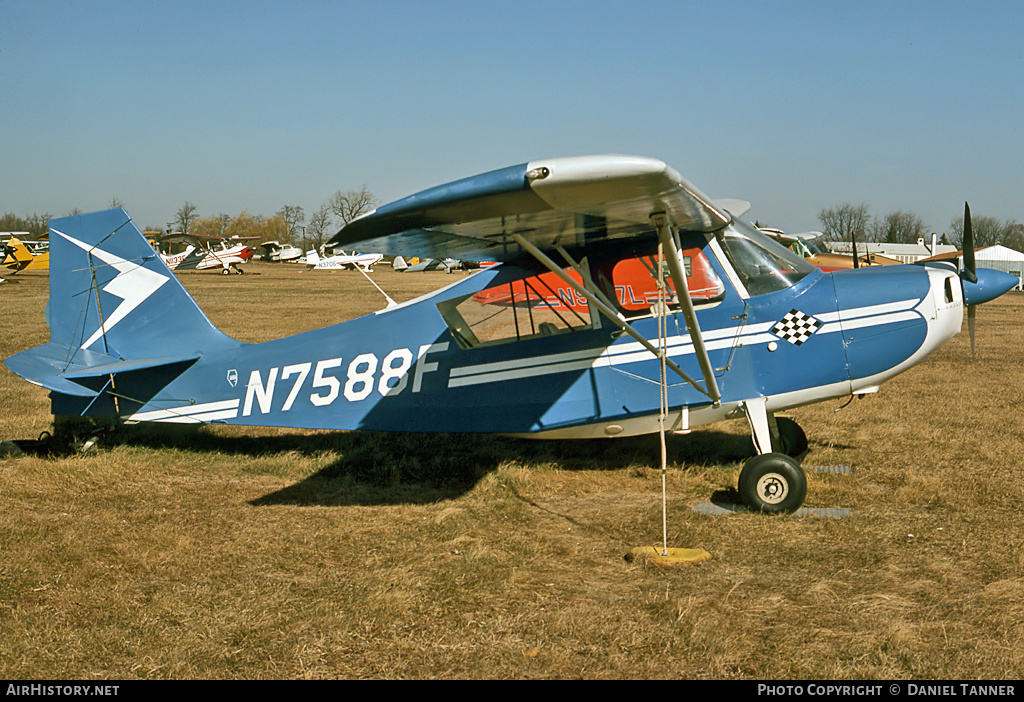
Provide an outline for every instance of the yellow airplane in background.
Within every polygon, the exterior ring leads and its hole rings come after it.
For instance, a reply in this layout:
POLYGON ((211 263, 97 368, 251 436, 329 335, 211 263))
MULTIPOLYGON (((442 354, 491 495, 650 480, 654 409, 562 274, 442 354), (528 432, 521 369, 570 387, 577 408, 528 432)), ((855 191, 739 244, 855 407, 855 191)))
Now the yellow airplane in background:
POLYGON ((20 239, 12 236, 9 240, 0 244, 0 252, 3 256, 2 265, 13 273, 25 270, 49 270, 49 259, 48 242, 24 242, 20 239))

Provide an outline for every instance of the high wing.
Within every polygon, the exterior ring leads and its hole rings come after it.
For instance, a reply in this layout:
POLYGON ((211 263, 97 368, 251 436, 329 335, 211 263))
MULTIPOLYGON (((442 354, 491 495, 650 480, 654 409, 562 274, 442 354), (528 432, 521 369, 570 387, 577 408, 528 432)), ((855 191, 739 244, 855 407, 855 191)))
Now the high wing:
POLYGON ((209 243, 220 242, 226 242, 229 244, 240 244, 250 241, 257 240, 261 237, 256 236, 240 237, 227 237, 174 233, 159 236, 159 241, 163 242, 178 243, 192 245, 199 249, 204 248, 209 248, 209 243))
POLYGON ((651 212, 665 212, 676 229, 703 232, 717 231, 730 223, 730 215, 660 160, 632 156, 600 155, 533 161, 438 186, 387 205, 346 224, 328 244, 385 254, 443 259, 449 257, 473 261, 511 261, 524 253, 512 236, 518 235, 543 251, 561 247, 570 251, 591 245, 620 240, 656 240, 657 236, 651 225, 651 212))

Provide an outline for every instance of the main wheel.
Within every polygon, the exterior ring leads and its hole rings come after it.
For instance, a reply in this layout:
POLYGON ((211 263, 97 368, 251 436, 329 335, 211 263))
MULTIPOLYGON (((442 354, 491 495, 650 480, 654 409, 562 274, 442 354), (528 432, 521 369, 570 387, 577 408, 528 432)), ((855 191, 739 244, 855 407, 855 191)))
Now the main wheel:
POLYGON ((793 458, 798 458, 804 455, 807 451, 809 446, 807 437, 805 433, 796 421, 785 417, 777 417, 776 422, 782 444, 781 452, 793 458))
POLYGON ((795 459, 783 453, 769 453, 753 457, 746 462, 740 474, 738 487, 742 501, 752 511, 773 514, 795 512, 802 504, 806 496, 807 487, 804 472, 795 459))

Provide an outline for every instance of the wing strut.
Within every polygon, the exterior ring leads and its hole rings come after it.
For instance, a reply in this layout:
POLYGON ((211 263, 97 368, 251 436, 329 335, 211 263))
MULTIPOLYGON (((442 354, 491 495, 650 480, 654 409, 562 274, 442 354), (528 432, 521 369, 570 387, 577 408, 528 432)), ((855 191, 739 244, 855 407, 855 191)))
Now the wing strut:
POLYGON ((587 265, 586 269, 579 263, 575 261, 569 252, 564 249, 560 244, 554 247, 580 276, 584 286, 594 294, 596 298, 602 301, 609 309, 613 309, 613 305, 597 286, 590 275, 586 257, 583 260, 583 264, 587 265))
MULTIPOLYGON (((582 296, 601 313, 650 352, 657 358, 662 358, 663 354, 642 335, 635 330, 612 308, 590 289, 581 285, 571 277, 560 267, 531 242, 526 239, 518 233, 512 233, 512 237, 519 245, 553 273, 559 277, 577 293, 582 296)), ((721 396, 717 394, 717 386, 714 386, 715 398, 675 363, 666 357, 664 364, 702 394, 706 395, 717 403, 721 396)), ((694 334, 691 326, 691 336, 694 334)))
POLYGON ((680 252, 666 213, 651 214, 651 221, 655 228, 666 255, 677 298, 685 319, 687 327, 703 376, 709 398, 717 405, 721 397, 691 299, 685 274, 680 263, 680 252))

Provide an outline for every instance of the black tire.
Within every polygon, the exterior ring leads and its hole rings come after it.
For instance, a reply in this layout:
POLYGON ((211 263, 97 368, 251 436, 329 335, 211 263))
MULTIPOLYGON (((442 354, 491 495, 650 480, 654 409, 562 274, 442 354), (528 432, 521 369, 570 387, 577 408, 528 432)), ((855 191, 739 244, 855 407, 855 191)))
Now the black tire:
POLYGON ((780 452, 794 458, 801 458, 808 450, 809 446, 807 436, 798 423, 791 419, 783 417, 777 417, 776 422, 782 445, 780 452))
POLYGON ((745 463, 740 475, 738 485, 741 498, 745 506, 752 511, 768 514, 792 513, 799 509, 805 499, 807 489, 806 478, 800 465, 790 456, 780 453, 769 453, 753 457, 745 463))

